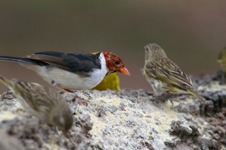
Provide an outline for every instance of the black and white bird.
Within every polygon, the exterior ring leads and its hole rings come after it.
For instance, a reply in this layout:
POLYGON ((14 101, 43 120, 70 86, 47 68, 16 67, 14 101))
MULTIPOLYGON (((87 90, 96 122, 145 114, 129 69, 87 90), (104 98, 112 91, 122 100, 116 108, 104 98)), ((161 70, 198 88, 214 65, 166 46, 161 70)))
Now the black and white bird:
POLYGON ((123 63, 119 56, 111 52, 107 51, 100 52, 94 55, 89 53, 81 52, 74 52, 68 53, 48 51, 46 52, 39 52, 29 55, 22 57, 0 56, 0 59, 3 60, 19 62, 23 66, 34 71, 50 84, 51 84, 58 89, 64 92, 72 90, 84 90, 91 89, 100 83, 104 78, 106 76, 111 73, 116 72, 120 72, 129 76, 131 75, 123 63))

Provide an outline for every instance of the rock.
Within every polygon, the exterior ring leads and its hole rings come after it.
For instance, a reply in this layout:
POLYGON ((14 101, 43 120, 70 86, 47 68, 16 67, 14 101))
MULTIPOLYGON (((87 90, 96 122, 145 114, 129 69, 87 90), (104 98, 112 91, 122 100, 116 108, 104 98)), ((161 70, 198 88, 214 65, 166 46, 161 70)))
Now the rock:
POLYGON ((52 149, 76 149, 80 150, 95 149, 122 149, 131 150, 135 149, 150 150, 177 150, 221 149, 225 149, 226 145, 226 86, 222 81, 222 73, 218 72, 211 75, 206 75, 201 78, 191 77, 198 92, 205 97, 207 101, 203 102, 190 95, 179 95, 171 99, 173 104, 169 101, 156 103, 153 101, 152 92, 141 90, 123 89, 119 91, 113 91, 109 90, 103 91, 75 91, 75 94, 71 93, 63 94, 70 106, 72 110, 74 118, 74 123, 72 128, 67 135, 63 135, 61 131, 57 132, 50 127, 45 123, 40 121, 36 118, 26 113, 13 95, 9 92, 5 92, 2 97, 0 103, 0 146, 6 149, 41 149, 45 150, 52 149), (88 106, 78 105, 74 98, 76 94, 88 102, 88 106))
POLYGON ((19 140, 15 137, 10 136, 4 129, 0 129, 0 149, 3 150, 11 150, 9 149, 18 150, 25 150, 25 148, 19 140))

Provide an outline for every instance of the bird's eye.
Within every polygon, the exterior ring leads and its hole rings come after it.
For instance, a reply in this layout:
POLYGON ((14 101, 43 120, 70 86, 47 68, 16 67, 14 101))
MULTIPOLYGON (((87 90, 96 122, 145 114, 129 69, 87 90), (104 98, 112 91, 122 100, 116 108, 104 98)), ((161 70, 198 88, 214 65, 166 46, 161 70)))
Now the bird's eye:
POLYGON ((121 63, 117 60, 114 61, 116 65, 120 64, 121 63))
POLYGON ((148 48, 145 48, 146 53, 148 50, 148 48))

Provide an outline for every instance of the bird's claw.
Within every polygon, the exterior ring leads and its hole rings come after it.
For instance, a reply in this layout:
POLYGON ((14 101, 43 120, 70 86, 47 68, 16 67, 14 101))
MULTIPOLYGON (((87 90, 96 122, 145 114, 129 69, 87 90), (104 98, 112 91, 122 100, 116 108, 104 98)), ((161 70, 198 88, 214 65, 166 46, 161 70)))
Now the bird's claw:
POLYGON ((76 100, 80 106, 82 103, 86 106, 89 104, 84 100, 78 96, 76 94, 76 100))

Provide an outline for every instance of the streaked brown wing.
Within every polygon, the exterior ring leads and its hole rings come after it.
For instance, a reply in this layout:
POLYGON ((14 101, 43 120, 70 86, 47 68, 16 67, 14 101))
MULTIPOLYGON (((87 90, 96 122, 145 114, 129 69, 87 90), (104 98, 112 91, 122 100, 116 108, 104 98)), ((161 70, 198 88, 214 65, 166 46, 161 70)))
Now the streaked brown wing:
POLYGON ((148 77, 157 78, 158 74, 157 75, 156 66, 152 63, 150 62, 146 64, 144 70, 146 74, 148 77))
POLYGON ((152 77, 160 80, 178 87, 178 88, 187 89, 188 87, 192 87, 191 81, 189 77, 178 67, 175 63, 168 59, 162 59, 157 61, 151 62, 149 62, 146 66, 146 73, 150 76, 152 77))
POLYGON ((18 88, 21 95, 30 107, 37 111, 43 111, 44 108, 46 112, 49 112, 50 110, 50 106, 52 106, 53 101, 49 96, 47 91, 43 86, 39 85, 39 86, 32 83, 22 82, 17 82, 17 88, 18 88))

